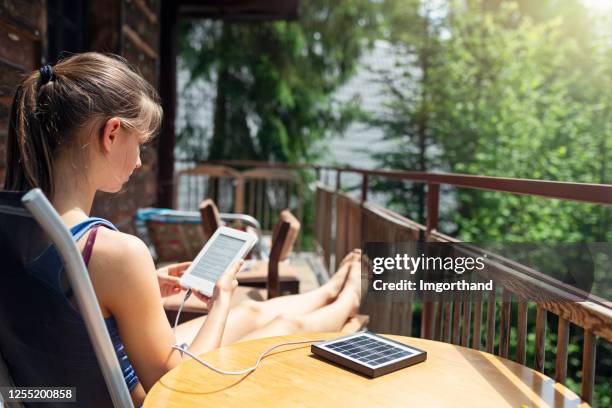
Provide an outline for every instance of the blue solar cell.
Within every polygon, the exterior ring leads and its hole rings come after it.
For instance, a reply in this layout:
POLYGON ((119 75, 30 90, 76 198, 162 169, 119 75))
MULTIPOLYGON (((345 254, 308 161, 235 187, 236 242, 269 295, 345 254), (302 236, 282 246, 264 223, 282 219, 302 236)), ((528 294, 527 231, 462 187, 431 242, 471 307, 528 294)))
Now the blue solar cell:
POLYGON ((412 354, 400 347, 376 339, 366 335, 362 335, 325 345, 327 348, 338 354, 350 357, 358 361, 367 363, 373 366, 380 365, 412 354))
POLYGON ((364 332, 352 336, 321 343, 310 347, 313 352, 340 365, 344 365, 354 370, 371 377, 376 377, 426 360, 427 355, 425 351, 401 344, 369 332, 364 332))

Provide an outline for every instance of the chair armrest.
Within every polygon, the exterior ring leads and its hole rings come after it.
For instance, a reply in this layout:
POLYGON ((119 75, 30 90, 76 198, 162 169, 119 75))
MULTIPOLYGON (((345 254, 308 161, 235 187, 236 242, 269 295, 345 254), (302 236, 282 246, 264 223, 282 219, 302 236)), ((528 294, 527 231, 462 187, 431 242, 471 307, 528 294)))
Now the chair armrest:
POLYGON ((258 235, 261 236, 261 225, 259 221, 253 217, 249 215, 245 214, 231 213, 220 213, 220 216, 223 222, 232 222, 239 221, 257 230, 258 235))

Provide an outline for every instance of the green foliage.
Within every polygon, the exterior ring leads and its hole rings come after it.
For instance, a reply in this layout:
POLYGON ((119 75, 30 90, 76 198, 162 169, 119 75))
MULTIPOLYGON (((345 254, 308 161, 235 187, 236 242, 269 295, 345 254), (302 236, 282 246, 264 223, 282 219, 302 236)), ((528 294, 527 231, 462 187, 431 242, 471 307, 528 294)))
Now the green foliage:
MULTIPOLYGON (((609 160, 612 143, 612 113, 610 96, 612 92, 612 44, 596 31, 594 22, 579 0, 507 1, 476 0, 439 2, 419 2, 411 11, 402 8, 403 0, 386 0, 383 6, 386 37, 400 63, 382 74, 386 103, 381 111, 362 113, 362 120, 383 131, 386 139, 393 142, 394 150, 374 156, 383 167, 425 171, 440 170, 456 173, 590 183, 612 183, 609 160)), ((611 207, 492 192, 462 189, 443 190, 441 202, 441 226, 444 232, 470 242, 612 242, 612 211, 611 207)), ((423 190, 414 184, 383 180, 373 183, 373 188, 387 193, 389 206, 416 220, 424 221, 423 190)), ((595 406, 609 406, 611 345, 603 341, 598 350, 595 406)), ((581 333, 571 332, 567 384, 579 393, 581 333)), ((551 329, 546 336, 547 350, 556 350, 556 333, 551 329)), ((528 339, 528 361, 533 361, 535 339, 528 339)), ((545 370, 548 375, 554 372, 554 359, 548 355, 545 370)), ((531 318, 528 333, 534 333, 531 318)), ((548 323, 556 328, 556 320, 548 323)))
MULTIPOLYGON (((452 172, 498 176, 597 183, 610 182, 605 152, 610 148, 609 125, 610 119, 599 98, 583 98, 587 88, 601 85, 605 79, 592 68, 587 82, 584 76, 584 67, 573 63, 577 45, 564 33, 560 19, 535 25, 529 18, 514 22, 515 9, 509 6, 494 13, 473 13, 468 9, 458 10, 450 24, 451 37, 444 45, 443 59, 453 63, 439 64, 431 73, 435 87, 430 96, 434 109, 431 128, 437 143, 441 146, 448 169, 452 172)), ((460 236, 465 239, 517 241, 558 241, 607 240, 611 237, 609 229, 610 209, 585 205, 553 202, 536 198, 522 199, 506 194, 485 194, 461 190, 458 195, 461 208, 454 218, 460 236)))
MULTIPOLYGON (((450 1, 435 10, 429 1, 409 12, 400 6, 405 2, 388 0, 384 4, 387 39, 402 62, 383 74, 387 102, 382 112, 365 112, 362 117, 372 126, 381 129, 397 148, 376 156, 382 166, 424 171, 439 170, 469 174, 593 183, 611 183, 608 153, 612 145, 612 120, 609 95, 612 91, 610 45, 599 39, 586 12, 579 1, 570 0, 557 7, 557 2, 495 2, 480 0, 464 2, 450 1)), ((518 242, 541 241, 610 241, 612 213, 608 207, 461 189, 447 192, 443 210, 448 232, 466 240, 518 242)), ((423 199, 402 201, 399 197, 424 193, 417 185, 383 180, 373 187, 390 193, 389 205, 418 220, 424 220, 423 199)))
POLYGON ((191 74, 188 89, 198 80, 208 81, 215 87, 214 120, 209 128, 200 127, 193 118, 187 117, 188 123, 178 139, 179 150, 198 159, 254 159, 285 162, 309 161, 314 158, 313 144, 327 135, 339 132, 346 126, 351 107, 339 105, 332 97, 334 91, 350 77, 361 54, 368 43, 367 39, 376 28, 374 5, 367 0, 352 0, 339 3, 329 0, 301 1, 298 21, 250 22, 214 22, 203 20, 188 20, 182 25, 180 39, 180 61, 191 74), (209 150, 193 149, 194 134, 198 135, 200 143, 208 138, 209 150))

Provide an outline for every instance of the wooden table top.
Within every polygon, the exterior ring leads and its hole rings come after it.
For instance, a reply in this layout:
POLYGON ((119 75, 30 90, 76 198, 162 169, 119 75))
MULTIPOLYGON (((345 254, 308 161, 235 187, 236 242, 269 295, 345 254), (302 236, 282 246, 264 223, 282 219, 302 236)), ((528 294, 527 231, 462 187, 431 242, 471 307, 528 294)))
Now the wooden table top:
MULTIPOLYGON (((563 407, 589 407, 577 395, 552 379, 527 367, 490 354, 446 343, 402 336, 386 336, 395 340, 427 351, 428 355, 425 362, 373 379, 368 378, 318 359, 311 354, 309 344, 287 346, 275 350, 263 360, 255 372, 240 376, 220 375, 192 360, 186 361, 162 377, 148 393, 143 407, 231 407, 284 406, 317 407, 338 406, 359 407, 398 406, 451 407, 538 407, 542 406, 563 407)), ((204 360, 223 370, 240 370, 253 365, 260 353, 270 346, 284 342, 314 339, 330 339, 342 335, 338 333, 317 333, 267 338, 234 344, 202 355, 204 360)))

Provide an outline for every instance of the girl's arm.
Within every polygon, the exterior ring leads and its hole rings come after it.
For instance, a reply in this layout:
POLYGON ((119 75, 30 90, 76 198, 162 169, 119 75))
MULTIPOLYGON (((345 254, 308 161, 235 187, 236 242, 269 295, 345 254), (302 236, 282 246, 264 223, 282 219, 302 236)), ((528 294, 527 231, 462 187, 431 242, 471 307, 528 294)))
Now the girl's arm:
POLYGON ((207 304, 209 312, 205 321, 189 347, 189 351, 193 353, 200 353, 214 349, 220 346, 231 303, 231 297, 233 292, 238 285, 238 281, 235 277, 244 262, 240 260, 232 270, 220 277, 215 286, 212 298, 208 298, 194 290, 195 295, 207 304))
MULTIPOLYGON (((89 265, 90 275, 98 300, 105 315, 112 315, 117 322, 121 339, 143 387, 147 391, 167 372, 182 361, 180 353, 172 348, 176 341, 164 311, 154 264, 146 246, 141 240, 133 236, 105 229, 100 229, 89 265)), ((195 354, 200 354, 220 345, 230 304, 231 295, 237 284, 235 277, 240 265, 236 265, 234 269, 220 278, 215 288, 215 292, 210 302, 210 312, 206 322, 196 336, 189 350, 195 354)))

